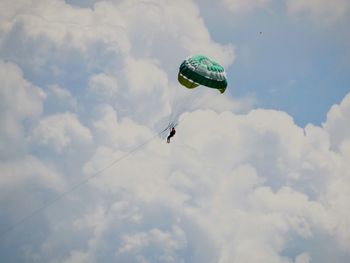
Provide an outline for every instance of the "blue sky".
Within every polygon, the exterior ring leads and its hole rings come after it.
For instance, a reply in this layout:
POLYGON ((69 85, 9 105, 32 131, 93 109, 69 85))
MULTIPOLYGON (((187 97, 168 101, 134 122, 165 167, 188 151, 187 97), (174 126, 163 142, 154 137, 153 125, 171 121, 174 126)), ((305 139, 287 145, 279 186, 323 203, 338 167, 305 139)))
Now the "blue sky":
POLYGON ((222 0, 218 1, 164 0, 53 0, 21 1, 5 0, 0 5, 0 255, 7 262, 91 263, 96 262, 274 262, 279 263, 348 262, 350 247, 350 85, 350 38, 348 27, 350 20, 350 4, 349 0, 318 1, 286 0, 222 0), (226 67, 229 86, 224 94, 202 87, 192 90, 183 89, 177 82, 178 68, 183 59, 192 54, 206 54, 226 67), (165 140, 166 133, 160 134, 170 120, 178 122, 176 135, 168 145, 165 140))
POLYGON ((303 126, 309 123, 320 124, 325 121, 326 114, 332 105, 339 102, 349 91, 349 35, 347 27, 349 23, 349 16, 344 17, 330 25, 322 21, 325 17, 320 17, 315 22, 306 18, 296 18, 287 15, 287 7, 279 1, 272 1, 268 8, 253 10, 245 14, 233 13, 220 4, 214 5, 208 8, 211 4, 204 1, 201 11, 212 36, 217 41, 223 43, 234 43, 236 50, 236 62, 229 67, 229 78, 232 85, 230 92, 234 96, 243 96, 248 93, 256 95, 258 107, 277 109, 288 112, 295 120, 299 124, 303 126))

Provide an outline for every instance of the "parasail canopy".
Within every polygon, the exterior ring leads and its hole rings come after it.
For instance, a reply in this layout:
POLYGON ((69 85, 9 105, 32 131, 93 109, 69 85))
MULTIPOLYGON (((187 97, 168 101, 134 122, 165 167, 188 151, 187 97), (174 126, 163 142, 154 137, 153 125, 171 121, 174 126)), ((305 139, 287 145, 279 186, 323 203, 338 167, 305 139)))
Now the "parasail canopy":
POLYGON ((178 79, 179 83, 186 87, 190 89, 195 88, 200 85, 215 89, 218 89, 221 93, 225 92, 227 85, 227 80, 225 70, 221 65, 206 56, 202 55, 195 55, 184 60, 180 66, 178 75, 178 79))

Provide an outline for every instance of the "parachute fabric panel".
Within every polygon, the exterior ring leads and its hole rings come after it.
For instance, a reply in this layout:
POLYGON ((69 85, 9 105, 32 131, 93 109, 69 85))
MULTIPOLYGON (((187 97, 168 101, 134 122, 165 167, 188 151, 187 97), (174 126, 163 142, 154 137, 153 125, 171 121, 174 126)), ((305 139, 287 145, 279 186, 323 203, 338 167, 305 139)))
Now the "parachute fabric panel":
POLYGON ((180 84, 190 89, 198 87, 199 84, 198 84, 193 81, 189 79, 184 75, 179 72, 178 76, 178 80, 180 84))
POLYGON ((226 74, 224 68, 216 62, 203 55, 196 55, 186 59, 180 66, 178 76, 178 80, 181 84, 187 88, 191 89, 196 87, 201 84, 210 88, 217 89, 222 93, 226 91, 227 83, 226 74))

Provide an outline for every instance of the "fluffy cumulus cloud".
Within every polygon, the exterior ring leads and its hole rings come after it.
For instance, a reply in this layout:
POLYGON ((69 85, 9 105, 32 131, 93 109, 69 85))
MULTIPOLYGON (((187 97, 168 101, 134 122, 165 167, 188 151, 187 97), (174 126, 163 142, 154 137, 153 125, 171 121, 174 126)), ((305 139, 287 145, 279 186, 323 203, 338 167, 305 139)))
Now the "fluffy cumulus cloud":
POLYGON ((289 14, 293 16, 303 16, 311 19, 316 22, 323 24, 326 22, 333 22, 338 20, 346 15, 349 11, 350 6, 348 0, 338 0, 330 2, 331 1, 323 0, 304 1, 300 0, 287 0, 286 2, 289 14))
MULTIPOLYGON (((287 12, 291 17, 295 18, 306 19, 322 25, 335 22, 345 17, 349 12, 350 5, 348 0, 337 0, 333 1, 321 0, 312 0, 308 1, 298 0, 286 0, 282 1, 285 6, 287 12)), ((250 12, 254 11, 258 9, 270 9, 274 7, 275 1, 269 0, 222 0, 223 5, 227 7, 231 11, 237 14, 250 12)))
POLYGON ((0 78, 1 82, 0 95, 0 119, 1 123, 0 132, 0 154, 5 156, 5 152, 14 151, 19 146, 18 141, 24 140, 24 131, 26 128, 24 122, 32 121, 39 117, 43 109, 43 102, 46 95, 42 89, 34 85, 23 77, 23 73, 19 67, 13 63, 0 61, 0 78))
POLYGON ((1 181, 2 192, 6 192, 10 193, 9 190, 12 187, 26 182, 32 178, 32 177, 36 177, 38 181, 44 185, 56 190, 63 190, 64 183, 60 177, 59 173, 50 164, 46 164, 38 159, 37 157, 31 156, 27 156, 20 160, 14 160, 7 162, 2 161, 0 165, 1 167, 2 175, 0 179, 1 181))
POLYGON ((248 12, 253 10, 257 8, 262 8, 268 5, 273 1, 269 0, 250 0, 246 1, 238 0, 223 0, 223 2, 231 11, 236 12, 248 12))
POLYGON ((45 107, 46 111, 53 111, 53 112, 65 110, 70 110, 75 111, 79 108, 78 104, 77 99, 73 96, 69 90, 64 88, 59 85, 53 84, 54 85, 49 85, 47 89, 47 96, 45 102, 45 107))
POLYGON ((41 119, 37 127, 35 127, 32 133, 33 139, 37 143, 51 146, 58 152, 62 152, 66 148, 70 147, 73 142, 84 143, 90 143, 92 140, 92 136, 89 130, 80 123, 76 115, 69 113, 60 113, 41 119))
POLYGON ((330 141, 332 149, 338 150, 343 147, 346 147, 346 143, 350 143, 347 141, 349 140, 348 135, 350 132, 349 126, 346 123, 350 116, 350 95, 348 94, 339 105, 335 105, 332 107, 327 115, 327 119, 324 124, 324 128, 326 129, 330 136, 330 141))
MULTIPOLYGON (((98 261, 105 257, 123 261, 135 260, 139 262, 246 262, 326 262, 332 260, 343 260, 348 256, 349 242, 349 214, 347 209, 349 198, 349 154, 331 151, 329 133, 323 128, 310 125, 302 129, 295 124, 290 116, 282 112, 266 110, 253 110, 249 114, 237 115, 227 111, 221 113, 205 110, 181 116, 181 128, 170 146, 157 139, 138 152, 107 170, 88 185, 102 196, 110 197, 109 204, 105 206, 100 205, 75 221, 77 232, 90 232, 89 248, 77 251, 98 261), (323 241, 334 251, 324 255, 319 249, 323 241)), ((114 145, 101 147, 86 164, 84 170, 88 176, 106 167, 111 159, 117 160, 129 153, 114 145)))
MULTIPOLYGON (((221 45, 212 41, 202 19, 199 15, 199 10, 193 2, 189 1, 121 1, 99 1, 94 4, 93 9, 76 7, 59 0, 51 1, 36 1, 31 4, 13 4, 11 0, 3 3, 7 8, 3 9, 2 24, 0 29, 2 33, 2 56, 15 61, 29 69, 32 74, 39 75, 45 82, 48 73, 52 78, 74 78, 67 74, 67 69, 74 70, 83 69, 89 72, 98 72, 109 67, 121 70, 120 66, 127 57, 131 55, 138 58, 154 57, 162 67, 171 70, 170 65, 179 63, 183 57, 193 53, 204 52, 215 57, 226 65, 232 62, 234 56, 233 47, 229 45, 221 45), (45 76, 40 75, 41 71, 47 73, 45 76), (17 45, 14 53, 13 45, 17 45), (50 63, 54 58, 55 64, 50 63)), ((82 72, 77 72, 78 78, 82 72)))
POLYGON ((95 120, 93 123, 95 134, 101 144, 110 145, 120 148, 127 148, 131 145, 136 145, 144 141, 148 138, 152 136, 152 131, 146 128, 145 126, 139 125, 129 118, 125 118, 121 120, 118 119, 117 113, 111 106, 107 105, 100 105, 96 111, 97 115, 95 120))
MULTIPOLYGON (((190 53, 207 53, 228 67, 235 59, 234 46, 214 42, 201 16, 199 8, 193 1, 162 1, 158 0, 134 1, 43 1, 2 1, 4 8, 0 8, 0 121, 1 152, 0 171, 0 253, 6 262, 230 262, 278 262, 289 263, 326 262, 345 262, 350 256, 350 166, 349 95, 329 110, 326 121, 320 126, 310 124, 300 128, 286 112, 267 109, 253 109, 254 97, 236 99, 199 88, 194 90, 180 89, 177 83, 177 65, 190 53), (159 135, 170 119, 178 122, 177 134, 168 145, 164 140, 165 133, 159 135)), ((267 5, 269 1, 224 1, 231 9, 239 8, 247 11, 267 5)))

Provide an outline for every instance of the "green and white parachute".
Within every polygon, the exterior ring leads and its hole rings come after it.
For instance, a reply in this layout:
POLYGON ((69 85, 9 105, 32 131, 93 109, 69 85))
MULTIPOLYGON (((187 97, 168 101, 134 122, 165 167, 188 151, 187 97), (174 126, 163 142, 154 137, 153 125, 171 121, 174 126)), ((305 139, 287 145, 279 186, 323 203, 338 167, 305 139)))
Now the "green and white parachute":
POLYGON ((202 55, 195 55, 184 60, 180 66, 178 75, 178 79, 179 83, 186 87, 190 89, 195 88, 200 85, 219 90, 222 94, 225 92, 227 85, 227 80, 225 71, 224 67, 219 64, 206 56, 202 55))

